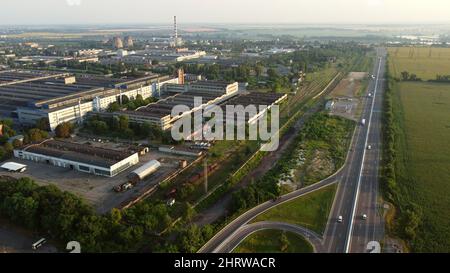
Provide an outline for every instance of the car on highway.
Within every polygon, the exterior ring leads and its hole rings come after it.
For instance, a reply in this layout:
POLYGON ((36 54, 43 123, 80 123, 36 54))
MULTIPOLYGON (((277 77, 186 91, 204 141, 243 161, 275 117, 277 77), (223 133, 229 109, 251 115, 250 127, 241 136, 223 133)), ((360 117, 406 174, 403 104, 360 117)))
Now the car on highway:
POLYGON ((365 214, 362 215, 362 220, 367 220, 367 215, 365 214))
POLYGON ((337 220, 338 223, 342 223, 343 221, 343 217, 340 215, 337 220))

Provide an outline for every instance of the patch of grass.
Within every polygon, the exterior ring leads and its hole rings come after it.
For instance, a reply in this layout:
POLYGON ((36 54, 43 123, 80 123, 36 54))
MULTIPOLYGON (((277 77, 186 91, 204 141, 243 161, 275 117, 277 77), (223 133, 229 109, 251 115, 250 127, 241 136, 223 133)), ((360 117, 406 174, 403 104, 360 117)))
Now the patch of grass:
POLYGON ((243 241, 233 252, 236 253, 313 253, 313 248, 309 242, 301 236, 291 232, 285 232, 278 230, 263 230, 252 234, 243 241), (282 238, 284 235, 284 239, 282 238))
POLYGON ((305 227, 314 231, 319 234, 323 233, 326 225, 329 213, 336 191, 336 185, 332 185, 280 205, 265 212, 253 220, 253 222, 266 221, 270 221, 285 222, 305 227))

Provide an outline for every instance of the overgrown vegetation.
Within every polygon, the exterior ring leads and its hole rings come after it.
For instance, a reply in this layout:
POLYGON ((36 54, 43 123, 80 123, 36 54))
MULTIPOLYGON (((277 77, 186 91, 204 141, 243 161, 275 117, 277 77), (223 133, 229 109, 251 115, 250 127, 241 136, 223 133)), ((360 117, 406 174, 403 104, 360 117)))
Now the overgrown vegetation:
MULTIPOLYGON (((325 147, 329 150, 330 156, 335 163, 335 169, 342 165, 345 159, 345 151, 349 142, 349 136, 354 122, 338 117, 333 117, 321 112, 314 115, 306 122, 304 127, 283 156, 277 163, 275 167, 268 171, 264 177, 245 188, 238 191, 233 194, 232 209, 234 212, 248 209, 277 196, 281 195, 281 189, 278 184, 281 178, 292 169, 296 167, 296 160, 298 156, 298 148, 305 143, 316 143, 311 145, 317 145, 317 143, 322 142, 322 148, 325 147)), ((318 182, 319 180, 313 181, 318 182)))

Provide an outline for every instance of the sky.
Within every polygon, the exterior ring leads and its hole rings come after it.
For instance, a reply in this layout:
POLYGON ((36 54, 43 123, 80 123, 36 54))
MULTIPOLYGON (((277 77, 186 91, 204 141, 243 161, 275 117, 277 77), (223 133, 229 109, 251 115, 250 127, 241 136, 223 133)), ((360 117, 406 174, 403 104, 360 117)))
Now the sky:
POLYGON ((444 0, 0 0, 0 25, 31 25, 54 24, 108 24, 113 23, 122 24, 127 23, 131 24, 138 23, 146 24, 171 22, 173 16, 177 15, 180 24, 185 23, 240 23, 320 24, 338 23, 347 24, 351 23, 360 24, 376 24, 397 23, 401 24, 434 23, 450 23, 450 0, 444 0))

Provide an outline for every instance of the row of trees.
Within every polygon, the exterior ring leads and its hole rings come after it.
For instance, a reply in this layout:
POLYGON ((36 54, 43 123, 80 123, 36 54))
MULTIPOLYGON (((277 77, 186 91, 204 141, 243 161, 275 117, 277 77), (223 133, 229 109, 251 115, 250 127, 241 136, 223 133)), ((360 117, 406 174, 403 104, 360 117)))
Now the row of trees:
POLYGON ((87 119, 85 123, 84 130, 97 135, 127 139, 148 139, 152 141, 157 141, 166 144, 176 144, 171 135, 171 131, 163 131, 160 127, 150 123, 149 122, 139 123, 130 122, 128 116, 125 115, 115 116, 109 118, 101 117, 99 115, 95 115, 87 119))
POLYGON ((401 190, 398 184, 398 180, 395 169, 397 157, 396 142, 397 133, 396 132, 396 126, 397 122, 395 112, 393 106, 393 100, 395 85, 394 79, 389 74, 387 70, 386 75, 387 80, 386 93, 384 99, 383 126, 383 164, 381 180, 381 185, 385 198, 396 206, 398 213, 396 216, 398 221, 395 226, 388 226, 391 230, 400 237, 410 242, 414 241, 418 229, 421 222, 422 214, 420 207, 410 200, 407 200, 401 192, 401 190))
POLYGON ((108 112, 116 112, 124 108, 131 111, 143 106, 145 106, 149 104, 157 101, 157 99, 152 97, 146 98, 148 99, 143 99, 142 95, 138 94, 135 99, 131 100, 126 95, 122 95, 121 100, 121 104, 120 101, 111 103, 108 108, 108 112))

